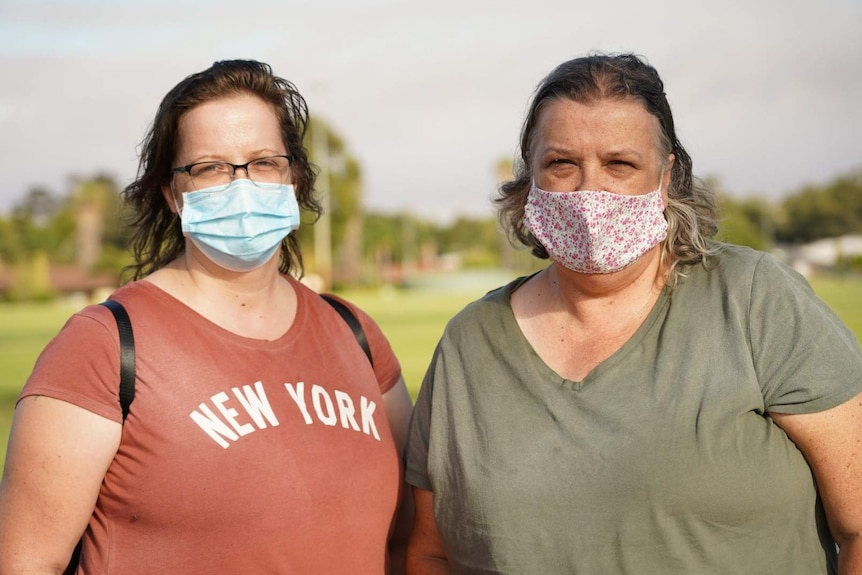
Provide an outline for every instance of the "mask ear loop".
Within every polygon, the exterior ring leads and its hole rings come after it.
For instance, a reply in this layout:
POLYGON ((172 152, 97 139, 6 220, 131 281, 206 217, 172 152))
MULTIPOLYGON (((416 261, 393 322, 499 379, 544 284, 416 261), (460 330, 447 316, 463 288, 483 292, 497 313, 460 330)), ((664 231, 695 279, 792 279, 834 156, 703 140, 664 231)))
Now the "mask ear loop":
MULTIPOLYGON (((667 164, 663 164, 661 169, 660 174, 657 192, 662 196, 662 190, 664 186, 664 174, 667 168, 667 164)), ((669 182, 667 188, 669 191, 671 182, 669 182)), ((665 195, 668 195, 667 190, 665 195)), ((671 176, 672 178, 672 173, 671 176)))
POLYGON ((181 209, 179 206, 177 199, 176 194, 173 187, 173 180, 170 184, 171 196, 174 202, 175 212, 176 216, 181 219, 181 209))
POLYGON ((659 183, 658 194, 662 200, 662 204, 665 211, 667 210, 670 203, 670 195, 669 191, 672 183, 672 171, 671 174, 671 181, 669 181, 667 188, 664 193, 662 193, 664 177, 664 174, 666 169, 666 165, 661 168, 659 183))

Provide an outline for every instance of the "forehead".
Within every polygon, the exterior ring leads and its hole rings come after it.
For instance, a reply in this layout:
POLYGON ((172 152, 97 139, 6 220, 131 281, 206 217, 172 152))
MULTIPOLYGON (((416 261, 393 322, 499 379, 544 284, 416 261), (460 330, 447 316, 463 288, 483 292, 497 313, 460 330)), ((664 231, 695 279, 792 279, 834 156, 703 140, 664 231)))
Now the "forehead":
POLYGON ((635 98, 615 99, 600 99, 587 102, 580 102, 565 98, 557 98, 546 103, 538 113, 534 142, 540 146, 583 146, 588 145, 623 146, 646 150, 657 146, 658 138, 658 120, 648 112, 643 104, 635 98))
POLYGON ((189 110, 180 118, 178 125, 178 143, 181 148, 198 147, 210 148, 217 145, 249 145, 272 146, 281 142, 281 128, 275 112, 269 104, 255 96, 243 94, 214 100, 200 104, 189 110))

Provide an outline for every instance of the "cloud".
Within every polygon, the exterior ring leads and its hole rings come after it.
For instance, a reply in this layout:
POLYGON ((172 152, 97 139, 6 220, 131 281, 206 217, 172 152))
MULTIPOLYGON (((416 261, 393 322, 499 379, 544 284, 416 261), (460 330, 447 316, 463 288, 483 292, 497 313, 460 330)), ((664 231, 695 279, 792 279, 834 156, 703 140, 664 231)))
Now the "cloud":
POLYGON ((418 3, 394 0, 312 0, 277 4, 267 2, 119 1, 60 2, 5 0, 0 6, 0 164, 6 179, 0 183, 0 211, 5 211, 33 185, 43 185, 63 193, 67 176, 107 171, 125 183, 135 176, 138 146, 162 96, 181 78, 222 58, 251 57, 270 62, 278 73, 295 82, 308 100, 312 112, 331 122, 363 164, 367 205, 373 210, 407 210, 442 219, 459 213, 490 214, 496 162, 514 154, 528 98, 541 78, 561 61, 596 49, 644 54, 663 76, 682 139, 692 154, 698 174, 718 177, 728 189, 740 195, 758 193, 777 198, 808 182, 821 182, 860 165, 857 134, 861 133, 862 69, 862 3, 839 0, 790 5, 775 0, 710 3, 680 0, 646 3, 635 0, 589 5, 553 0, 534 5, 486 0, 418 3))

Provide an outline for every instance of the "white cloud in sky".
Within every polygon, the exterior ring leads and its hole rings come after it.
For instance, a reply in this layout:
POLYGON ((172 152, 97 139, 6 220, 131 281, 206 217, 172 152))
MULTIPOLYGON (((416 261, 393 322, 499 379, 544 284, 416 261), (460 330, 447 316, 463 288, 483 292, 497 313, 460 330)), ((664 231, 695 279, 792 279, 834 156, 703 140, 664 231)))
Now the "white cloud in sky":
POLYGON ((366 205, 379 211, 407 210, 438 219, 461 213, 490 215, 496 161, 514 154, 524 113, 535 85, 558 63, 593 49, 634 51, 647 57, 663 76, 681 138, 693 157, 697 175, 718 177, 736 195, 759 194, 774 198, 862 166, 859 137, 862 132, 862 3, 858 0, 658 1, 622 0, 602 5, 548 0, 539 3, 456 0, 422 3, 393 0, 244 1, 92 1, 0 0, 0 213, 37 184, 64 193, 67 176, 107 171, 126 184, 136 174, 137 148, 161 98, 179 80, 219 59, 239 57, 264 60, 301 89, 312 112, 327 120, 345 140, 364 168, 366 205))

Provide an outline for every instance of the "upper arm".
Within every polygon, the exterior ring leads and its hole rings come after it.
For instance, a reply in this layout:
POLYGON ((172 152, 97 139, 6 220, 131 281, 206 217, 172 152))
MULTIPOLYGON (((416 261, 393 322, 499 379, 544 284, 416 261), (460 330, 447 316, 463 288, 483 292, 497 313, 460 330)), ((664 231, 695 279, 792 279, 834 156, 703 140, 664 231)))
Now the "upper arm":
POLYGON ((767 411, 780 413, 821 412, 849 399, 862 390, 862 351, 855 335, 813 291, 805 278, 767 254, 761 254, 751 280, 748 315, 748 342, 751 347, 752 359, 767 411))
POLYGON ((416 510, 414 524, 407 546, 407 567, 409 573, 448 573, 448 564, 446 552, 433 514, 433 492, 419 488, 413 487, 413 496, 416 510))
POLYGON ((813 471, 824 506, 832 533, 839 545, 862 532, 862 392, 853 398, 835 407, 820 412, 804 414, 790 414, 770 413, 774 420, 802 452, 813 471))
MULTIPOLYGON (((403 456, 412 408, 412 402, 404 381, 400 376, 395 385, 386 392, 383 397, 387 417, 399 458, 399 463, 403 464, 403 456)), ((402 482, 400 486, 400 499, 389 543, 391 563, 391 574, 403 573, 407 541, 411 528, 414 510, 411 494, 407 485, 402 482)))
POLYGON ((86 527, 93 510, 103 478, 119 446, 122 425, 61 400, 36 395, 23 398, 17 406, 13 420, 3 477, 0 483, 0 572, 13 571, 15 565, 35 572, 39 567, 64 569, 72 550, 86 527))
POLYGON ((399 455, 403 455, 411 416, 413 408, 413 404, 405 383, 404 378, 400 376, 396 384, 383 394, 385 409, 387 417, 399 455))

